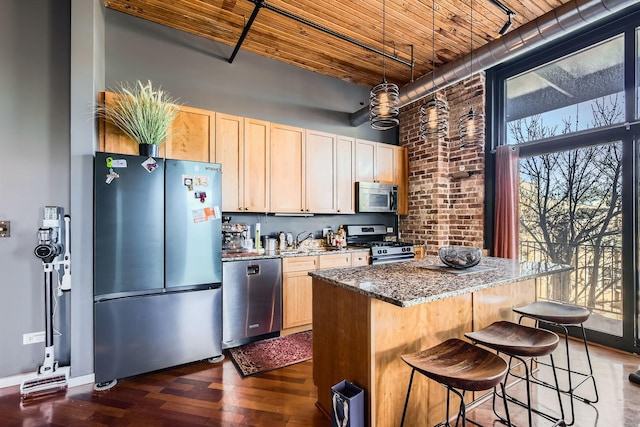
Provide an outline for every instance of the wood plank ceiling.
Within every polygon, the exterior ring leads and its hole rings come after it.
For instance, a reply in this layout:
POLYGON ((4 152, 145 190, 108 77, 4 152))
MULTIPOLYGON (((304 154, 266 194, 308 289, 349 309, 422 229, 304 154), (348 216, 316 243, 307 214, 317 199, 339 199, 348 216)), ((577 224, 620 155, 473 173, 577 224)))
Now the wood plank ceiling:
MULTIPOLYGON (((261 6, 235 61, 246 51, 278 60, 322 74, 367 87, 373 86, 382 80, 383 56, 261 6)), ((264 0, 104 0, 105 7, 229 45, 229 57, 255 7, 264 0)), ((382 52, 383 0, 268 0, 268 5, 306 20, 382 52)), ((432 62, 432 0, 385 0, 385 52, 410 63, 412 46, 414 62, 413 77, 417 78, 430 72, 434 66, 432 62)), ((470 0, 435 0, 435 69, 471 52, 471 37, 470 0)), ((498 32, 507 20, 507 15, 489 0, 473 0, 473 50, 499 37, 498 32)), ((560 6, 570 0, 500 0, 503 4, 516 13, 512 20, 514 29, 560 6)), ((411 67, 391 59, 385 59, 387 80, 402 86, 412 80, 411 67)))

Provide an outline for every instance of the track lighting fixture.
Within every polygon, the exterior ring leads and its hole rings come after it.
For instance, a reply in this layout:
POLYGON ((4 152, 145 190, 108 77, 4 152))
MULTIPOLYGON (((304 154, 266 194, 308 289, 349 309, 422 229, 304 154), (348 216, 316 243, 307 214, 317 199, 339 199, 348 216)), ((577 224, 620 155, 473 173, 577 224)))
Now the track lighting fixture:
POLYGON ((508 20, 499 31, 499 35, 502 36, 506 34, 511 27, 512 25, 511 16, 512 18, 513 14, 508 14, 508 20))
POLYGON ((505 5, 498 0, 490 0, 491 2, 492 3, 502 10, 507 16, 507 21, 499 31, 499 35, 501 36, 507 33, 511 27, 512 23, 511 18, 515 16, 516 14, 505 5))

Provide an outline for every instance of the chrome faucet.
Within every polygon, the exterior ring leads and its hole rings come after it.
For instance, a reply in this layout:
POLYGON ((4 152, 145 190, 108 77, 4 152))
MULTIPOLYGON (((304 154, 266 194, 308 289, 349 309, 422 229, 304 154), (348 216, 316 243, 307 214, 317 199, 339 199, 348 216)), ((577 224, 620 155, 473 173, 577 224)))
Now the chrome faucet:
POLYGON ((308 239, 313 238, 313 233, 307 232, 308 231, 303 231, 296 236, 296 240, 294 242, 294 247, 297 249, 301 243, 308 239), (309 234, 301 240, 300 241, 300 236, 306 233, 307 233, 309 234))

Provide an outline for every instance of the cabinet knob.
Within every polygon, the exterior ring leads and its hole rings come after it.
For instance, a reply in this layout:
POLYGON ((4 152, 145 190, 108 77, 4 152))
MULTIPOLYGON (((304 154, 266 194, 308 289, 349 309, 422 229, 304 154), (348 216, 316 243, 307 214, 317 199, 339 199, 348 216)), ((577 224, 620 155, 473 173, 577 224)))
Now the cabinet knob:
POLYGON ((339 208, 337 211, 339 214, 341 212, 339 208))
POLYGON ((245 210, 249 210, 249 208, 247 207, 245 207, 245 210))

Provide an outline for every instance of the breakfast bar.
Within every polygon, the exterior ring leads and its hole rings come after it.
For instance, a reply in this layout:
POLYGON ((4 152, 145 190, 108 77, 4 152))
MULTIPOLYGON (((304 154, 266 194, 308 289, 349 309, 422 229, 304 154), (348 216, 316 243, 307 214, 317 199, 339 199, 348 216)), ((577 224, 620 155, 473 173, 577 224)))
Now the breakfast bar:
MULTIPOLYGON (((497 320, 517 320, 511 308, 533 302, 536 297, 536 278, 570 271, 570 266, 532 262, 521 263, 515 260, 486 257, 477 266, 462 270, 446 268, 438 257, 428 256, 421 260, 336 270, 326 270, 309 273, 313 278, 313 338, 314 382, 318 389, 318 406, 327 414, 331 413, 331 386, 345 379, 365 389, 365 424, 374 427, 399 425, 411 369, 400 359, 401 355, 428 348, 450 338, 463 338, 465 332, 481 329, 497 320)), ((424 378, 415 378, 405 425, 434 425, 444 419, 446 392, 444 388, 424 378)))

